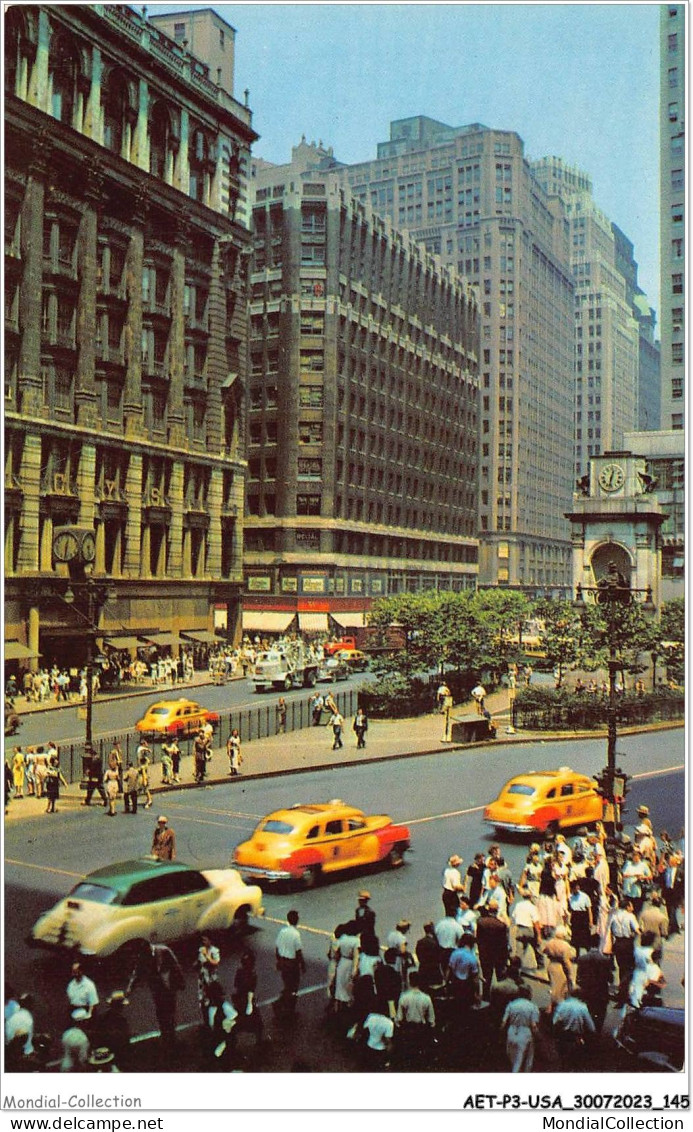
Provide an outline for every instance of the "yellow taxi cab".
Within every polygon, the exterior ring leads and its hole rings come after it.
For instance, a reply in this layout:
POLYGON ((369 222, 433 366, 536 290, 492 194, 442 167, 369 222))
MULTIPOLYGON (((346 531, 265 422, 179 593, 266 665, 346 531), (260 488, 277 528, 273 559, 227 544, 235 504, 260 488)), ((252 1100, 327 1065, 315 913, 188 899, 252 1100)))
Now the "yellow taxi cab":
POLYGON ((337 799, 325 803, 298 804, 269 814, 257 826, 250 839, 238 845, 233 853, 233 864, 243 876, 271 882, 297 880, 307 887, 313 887, 323 875, 346 869, 383 862, 394 868, 402 865, 405 851, 410 847, 410 832, 405 825, 394 824, 387 815, 369 816, 337 799))
POLYGON ((602 798, 597 794, 594 780, 565 766, 554 770, 534 771, 510 779, 502 788, 496 800, 485 808, 484 820, 501 831, 537 834, 578 825, 588 825, 602 819, 603 809, 602 798))
POLYGON ((145 714, 134 726, 143 735, 157 737, 181 737, 192 733, 208 722, 215 726, 219 721, 219 714, 203 707, 197 703, 184 698, 176 700, 160 701, 149 706, 145 714))

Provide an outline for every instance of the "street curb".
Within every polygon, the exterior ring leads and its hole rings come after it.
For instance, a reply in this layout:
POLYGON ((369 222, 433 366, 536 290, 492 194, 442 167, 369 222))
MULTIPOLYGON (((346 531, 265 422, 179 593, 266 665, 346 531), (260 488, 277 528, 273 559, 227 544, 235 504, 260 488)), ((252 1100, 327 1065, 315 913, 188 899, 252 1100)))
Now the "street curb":
MULTIPOLYGON (((93 704, 108 704, 147 695, 156 694, 159 689, 153 686, 134 689, 127 692, 118 693, 111 695, 99 692, 93 704)), ((39 705, 32 707, 28 707, 16 713, 20 718, 34 715, 80 708, 85 706, 82 701, 73 701, 66 703, 39 705)), ((196 683, 187 683, 162 689, 162 695, 176 692, 179 687, 190 691, 197 688, 203 688, 215 685, 213 680, 209 679, 196 683)), ((225 683, 246 679, 243 675, 230 677, 225 683)))

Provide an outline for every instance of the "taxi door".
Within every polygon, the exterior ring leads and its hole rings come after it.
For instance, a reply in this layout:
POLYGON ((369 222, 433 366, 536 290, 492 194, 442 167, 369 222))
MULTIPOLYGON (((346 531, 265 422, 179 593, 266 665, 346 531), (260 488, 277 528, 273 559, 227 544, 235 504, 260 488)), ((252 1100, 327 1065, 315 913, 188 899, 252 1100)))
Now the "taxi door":
POLYGON ((345 830, 345 823, 343 819, 332 819, 326 822, 322 844, 324 856, 322 869, 326 872, 333 871, 345 866, 348 860, 347 853, 347 843, 344 836, 345 830))

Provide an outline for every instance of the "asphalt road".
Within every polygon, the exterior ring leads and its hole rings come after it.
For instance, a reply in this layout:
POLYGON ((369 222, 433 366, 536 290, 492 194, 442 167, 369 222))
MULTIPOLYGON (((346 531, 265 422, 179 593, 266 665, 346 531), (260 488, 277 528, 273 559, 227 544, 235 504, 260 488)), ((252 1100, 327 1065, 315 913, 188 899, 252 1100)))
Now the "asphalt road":
MULTIPOLYGON (((183 697, 201 703, 204 707, 223 712, 236 711, 276 703, 279 692, 255 693, 250 678, 229 681, 224 687, 211 684, 191 686, 183 683, 172 688, 160 688, 146 694, 116 699, 96 698, 93 709, 93 731, 95 738, 134 729, 134 725, 144 714, 149 705, 158 701, 183 697)), ((14 736, 5 738, 5 751, 10 751, 18 743, 24 746, 45 743, 50 739, 64 744, 81 742, 84 738, 84 721, 78 718, 77 711, 78 704, 46 712, 41 711, 22 713, 20 731, 14 736)), ((324 694, 331 689, 337 690, 357 687, 372 676, 367 672, 351 674, 347 680, 334 683, 322 682, 316 686, 324 694)), ((281 693, 288 702, 295 700, 308 700, 312 692, 303 688, 281 693)))
MULTIPOLYGON (((386 812, 410 825, 413 849, 401 870, 351 874, 307 892, 268 891, 265 898, 266 915, 243 940, 222 939, 222 982, 231 988, 239 948, 247 942, 257 954, 260 1002, 271 1000, 281 989, 273 955, 275 935, 291 906, 299 910, 308 970, 304 978, 300 1028, 272 1045, 262 1067, 287 1070, 297 1055, 308 1060, 312 1068, 349 1069, 349 1053, 338 1043, 327 1043, 315 1065, 315 1035, 321 1033, 328 939, 335 924, 351 916, 359 887, 368 886, 381 940, 403 915, 412 921, 411 943, 420 937, 423 921, 441 916, 440 873, 449 853, 459 852, 469 864, 475 851, 486 848, 496 836, 482 822, 482 808, 509 776, 520 771, 568 764, 591 775, 604 763, 604 740, 490 747, 309 773, 294 777, 250 781, 239 788, 222 786, 166 794, 166 813, 177 834, 179 859, 202 868, 228 864, 234 845, 246 838, 264 813, 295 802, 340 797, 370 812, 386 812)), ((31 951, 22 942, 38 913, 64 894, 86 871, 148 851, 156 814, 153 810, 107 822, 102 809, 32 818, 6 827, 5 951, 7 980, 18 990, 41 990, 38 1026, 60 1034, 65 1018, 64 988, 69 978, 67 960, 31 951)), ((637 804, 647 801, 655 826, 677 833, 684 821, 684 733, 680 729, 624 738, 618 757, 634 777, 624 821, 632 825, 637 804)), ((177 947, 190 974, 179 1008, 179 1022, 197 1022, 193 944, 177 947)), ((134 1033, 146 1033, 156 1028, 148 991, 137 987, 128 1015, 134 1033)), ((528 849, 525 840, 505 838, 503 848, 515 877, 528 849)), ((94 973, 102 997, 119 982, 111 973, 100 970, 94 973)))

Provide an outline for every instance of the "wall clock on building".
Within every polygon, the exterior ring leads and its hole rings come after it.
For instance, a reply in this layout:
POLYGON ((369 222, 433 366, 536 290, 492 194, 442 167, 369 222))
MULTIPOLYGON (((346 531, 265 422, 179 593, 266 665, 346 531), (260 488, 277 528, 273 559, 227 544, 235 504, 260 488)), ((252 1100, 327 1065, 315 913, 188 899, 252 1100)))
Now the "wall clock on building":
POLYGON ((91 531, 87 531, 82 538, 80 550, 83 563, 91 563, 95 560, 96 549, 95 536, 91 531))
POLYGON ((71 562, 76 557, 79 552, 80 547, 78 538, 74 530, 67 528, 59 529, 54 533, 52 547, 54 560, 63 563, 71 562))
POLYGON ((625 481, 625 474, 623 468, 619 465, 615 463, 609 463, 602 468, 599 474, 598 480, 599 484, 603 491, 608 492, 615 492, 622 488, 625 481))

